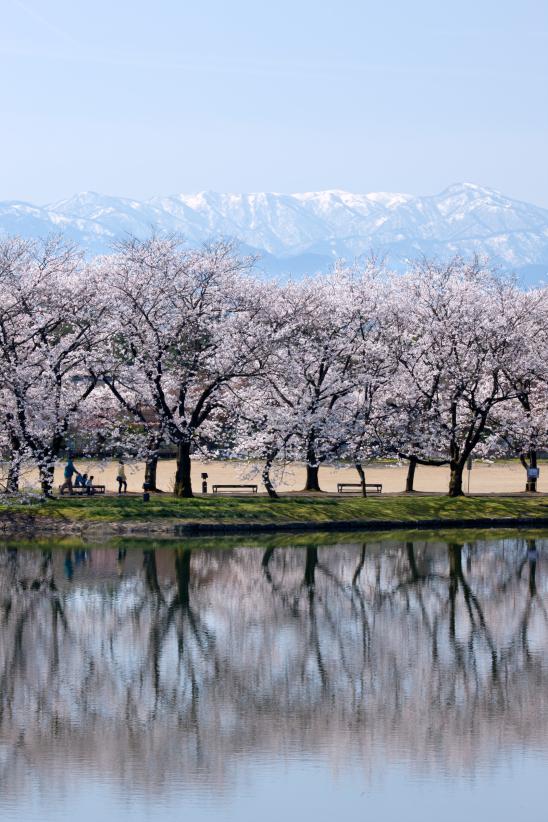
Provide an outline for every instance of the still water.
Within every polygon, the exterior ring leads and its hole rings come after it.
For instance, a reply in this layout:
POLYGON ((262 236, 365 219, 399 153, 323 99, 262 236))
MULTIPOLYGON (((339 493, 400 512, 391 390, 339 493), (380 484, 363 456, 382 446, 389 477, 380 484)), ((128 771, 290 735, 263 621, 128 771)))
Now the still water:
POLYGON ((492 536, 487 533, 457 542, 454 536, 381 541, 355 535, 335 544, 329 536, 292 546, 290 537, 253 545, 119 541, 113 546, 65 544, 0 545, 0 817, 4 822, 206 820, 359 820, 411 822, 482 820, 548 819, 548 534, 492 536))

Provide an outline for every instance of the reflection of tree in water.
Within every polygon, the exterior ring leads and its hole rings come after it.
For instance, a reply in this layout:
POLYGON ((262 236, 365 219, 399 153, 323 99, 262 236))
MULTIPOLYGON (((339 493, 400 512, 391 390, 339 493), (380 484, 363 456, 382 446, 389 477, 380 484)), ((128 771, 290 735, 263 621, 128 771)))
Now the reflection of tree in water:
POLYGON ((5 551, 0 554, 0 744, 7 744, 10 754, 3 762, 2 786, 15 790, 29 762, 46 772, 55 761, 78 757, 131 781, 138 777, 152 789, 183 772, 189 780, 214 779, 220 786, 242 752, 301 750, 366 761, 382 756, 407 757, 418 766, 473 766, 476 760, 513 744, 546 744, 548 725, 548 647, 547 583, 538 571, 540 542, 513 540, 479 544, 406 542, 318 547, 203 551, 184 546, 174 551, 147 549, 140 555, 113 553, 110 569, 97 579, 91 573, 110 557, 99 550, 77 563, 74 553, 5 551))

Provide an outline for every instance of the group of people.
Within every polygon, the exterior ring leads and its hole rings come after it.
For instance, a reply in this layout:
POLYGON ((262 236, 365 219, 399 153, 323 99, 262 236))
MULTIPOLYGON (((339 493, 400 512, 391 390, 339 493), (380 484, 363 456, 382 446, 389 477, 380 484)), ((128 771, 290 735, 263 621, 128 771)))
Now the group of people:
MULTIPOLYGON (((64 495, 65 489, 71 495, 75 493, 75 489, 80 489, 89 496, 93 495, 95 491, 95 487, 93 481, 95 476, 85 473, 81 473, 75 466, 70 455, 64 470, 64 481, 60 488, 60 495, 64 495)), ((120 461, 117 474, 118 494, 127 493, 127 481, 124 463, 120 461)))

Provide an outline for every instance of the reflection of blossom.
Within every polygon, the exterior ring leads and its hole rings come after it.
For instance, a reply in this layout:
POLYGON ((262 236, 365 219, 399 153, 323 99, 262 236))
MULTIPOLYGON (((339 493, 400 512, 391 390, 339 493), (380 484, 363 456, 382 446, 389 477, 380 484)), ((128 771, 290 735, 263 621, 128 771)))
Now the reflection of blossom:
POLYGON ((548 588, 541 565, 548 542, 511 538, 468 544, 375 542, 304 548, 193 550, 189 544, 175 551, 146 549, 145 556, 136 550, 25 552, 10 548, 0 554, 0 605, 4 636, 0 649, 0 774, 3 792, 23 792, 29 766, 52 779, 80 758, 99 771, 152 792, 166 789, 183 777, 190 784, 211 783, 221 790, 233 780, 235 767, 261 753, 275 758, 291 750, 362 764, 367 771, 385 761, 405 760, 418 769, 469 770, 515 746, 545 746, 548 732, 548 622, 546 608, 548 588), (73 562, 73 580, 63 576, 67 555, 73 562))

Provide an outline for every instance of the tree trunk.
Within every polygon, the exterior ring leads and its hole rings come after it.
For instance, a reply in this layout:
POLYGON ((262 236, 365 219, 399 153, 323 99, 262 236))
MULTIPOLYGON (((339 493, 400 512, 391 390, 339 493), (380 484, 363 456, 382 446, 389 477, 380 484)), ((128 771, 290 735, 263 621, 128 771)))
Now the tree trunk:
POLYGON ((178 595, 178 603, 183 608, 187 608, 189 604, 190 565, 191 553, 191 549, 187 548, 175 550, 175 566, 178 595))
POLYGON ((315 582, 315 572, 318 561, 318 550, 316 546, 306 548, 306 556, 304 576, 304 583, 309 590, 314 588, 315 582))
POLYGON ((54 473, 54 465, 51 461, 47 463, 39 465, 39 469, 40 485, 42 493, 47 497, 52 497, 53 493, 54 473))
POLYGON ((411 574, 412 581, 415 582, 419 579, 419 573, 415 555, 414 544, 413 542, 406 542, 406 550, 408 562, 411 574))
POLYGON ((407 473, 406 482, 405 493, 414 493, 414 483, 415 473, 417 465, 417 458, 412 455, 409 459, 408 471, 407 473))
POLYGON ((307 464, 306 469, 306 482, 304 490, 307 491, 321 491, 319 484, 319 465, 311 465, 307 464))
POLYGON ((190 442, 184 441, 179 443, 177 450, 177 463, 175 480, 174 495, 178 497, 193 498, 191 475, 190 442))
POLYGON ((535 596, 537 592, 536 583, 536 570, 538 555, 536 543, 536 539, 527 540, 527 549, 529 568, 529 590, 531 598, 535 596))
POLYGON ((148 486, 149 490, 155 492, 160 492, 160 489, 157 488, 157 473, 158 457, 154 456, 146 461, 145 466, 145 474, 144 481, 148 486))
POLYGON ((48 448, 44 448, 38 461, 40 481, 42 493, 50 499, 53 495, 54 472, 56 460, 59 458, 64 442, 63 437, 57 433, 53 437, 48 448))
POLYGON ((450 639, 454 641, 456 633, 456 601, 460 579, 462 575, 462 546, 453 544, 448 544, 449 564, 449 599, 450 603, 449 626, 450 639))
POLYGON ((366 543, 362 543, 362 548, 359 561, 355 571, 353 575, 352 582, 352 586, 355 587, 357 583, 360 574, 363 568, 365 562, 366 550, 366 543))
POLYGON ((464 464, 460 461, 450 461, 450 479, 448 495, 451 497, 457 497, 463 495, 463 476, 464 464))
POLYGON ((143 564, 145 571, 145 577, 148 588, 155 594, 160 594, 160 588, 157 573, 156 557, 154 549, 145 549, 143 552, 143 564))
POLYGON ((8 471, 6 481, 6 493, 16 493, 19 489, 19 481, 22 458, 21 451, 21 440, 8 425, 9 447, 9 460, 8 471))
POLYGON ((161 438, 154 434, 149 437, 147 444, 148 458, 145 464, 145 476, 144 480, 148 485, 150 491, 161 493, 161 489, 157 488, 157 485, 158 450, 161 444, 161 438))
POLYGON ((20 458, 18 454, 14 456, 13 453, 10 459, 6 482, 6 493, 17 493, 19 489, 20 467, 20 458))
POLYGON ((272 576, 270 571, 269 564, 275 550, 275 547, 269 547, 265 552, 262 559, 261 564, 265 577, 269 584, 272 584, 272 576))
POLYGON ((356 463, 355 466, 358 473, 360 479, 361 491, 362 496, 365 497, 367 496, 366 483, 366 478, 365 473, 363 467, 361 463, 356 463))
POLYGON ((306 482, 304 490, 307 491, 321 491, 319 484, 319 464, 317 460, 314 445, 315 439, 312 433, 310 435, 307 444, 307 450, 306 457, 307 461, 306 470, 306 482))
POLYGON ((269 497, 272 499, 278 499, 278 495, 271 481, 270 476, 270 471, 275 455, 269 454, 266 459, 262 472, 262 480, 269 497))

